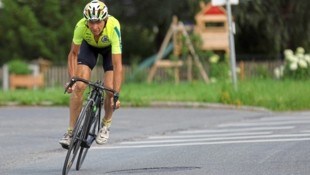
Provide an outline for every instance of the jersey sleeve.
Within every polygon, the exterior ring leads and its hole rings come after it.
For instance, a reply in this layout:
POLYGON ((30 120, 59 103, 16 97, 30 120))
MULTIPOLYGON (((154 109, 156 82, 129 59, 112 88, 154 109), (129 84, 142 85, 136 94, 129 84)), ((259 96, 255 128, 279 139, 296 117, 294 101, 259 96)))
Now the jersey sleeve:
POLYGON ((113 28, 111 32, 112 33, 111 44, 112 50, 112 54, 121 54, 122 52, 122 45, 121 34, 120 25, 118 21, 116 20, 114 20, 113 23, 114 23, 113 28))
POLYGON ((75 27, 73 36, 73 40, 72 40, 74 44, 78 45, 82 45, 81 44, 83 40, 83 36, 84 28, 86 28, 82 25, 81 24, 81 20, 80 23, 79 21, 75 27))

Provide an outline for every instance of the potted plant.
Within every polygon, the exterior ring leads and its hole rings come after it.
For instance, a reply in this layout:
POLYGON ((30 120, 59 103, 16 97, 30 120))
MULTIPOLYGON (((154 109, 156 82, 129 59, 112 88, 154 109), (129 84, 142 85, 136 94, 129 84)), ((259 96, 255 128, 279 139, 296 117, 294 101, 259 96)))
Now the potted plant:
POLYGON ((14 90, 15 89, 18 87, 27 88, 29 89, 32 88, 39 86, 43 86, 43 81, 44 83, 43 76, 41 75, 35 76, 31 74, 32 72, 29 68, 28 64, 24 61, 19 59, 14 59, 8 63, 9 73, 10 74, 9 78, 10 84, 10 88, 14 90))
POLYGON ((26 75, 31 74, 31 70, 29 69, 28 64, 24 61, 19 59, 15 59, 11 61, 8 64, 9 72, 10 74, 21 75, 26 75))

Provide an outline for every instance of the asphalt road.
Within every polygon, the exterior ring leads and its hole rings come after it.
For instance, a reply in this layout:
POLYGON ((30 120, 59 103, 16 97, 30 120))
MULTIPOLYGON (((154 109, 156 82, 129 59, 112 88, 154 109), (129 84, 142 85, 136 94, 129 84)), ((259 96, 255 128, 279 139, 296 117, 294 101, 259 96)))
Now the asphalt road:
MULTIPOLYGON (((81 170, 77 171, 73 169, 69 174, 76 175, 103 175, 149 174, 164 175, 169 174, 186 175, 190 174, 197 175, 310 175, 310 111, 279 113, 275 113, 268 111, 254 111, 227 109, 177 108, 122 108, 115 113, 111 131, 111 137, 108 144, 101 146, 94 144, 88 154, 81 170)), ((0 112, 0 175, 57 175, 61 173, 66 151, 62 149, 58 143, 58 139, 62 136, 66 129, 68 121, 68 109, 61 107, 1 107, 0 112)))

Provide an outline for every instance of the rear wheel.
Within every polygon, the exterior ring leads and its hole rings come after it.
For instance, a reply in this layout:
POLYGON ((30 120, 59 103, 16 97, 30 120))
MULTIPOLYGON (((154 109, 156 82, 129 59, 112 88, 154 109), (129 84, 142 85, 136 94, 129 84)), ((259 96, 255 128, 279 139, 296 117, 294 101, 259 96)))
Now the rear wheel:
POLYGON ((63 168, 62 175, 67 175, 73 164, 76 157, 81 146, 81 144, 85 134, 84 130, 83 128, 87 125, 85 125, 87 117, 88 114, 91 109, 92 103, 92 101, 89 101, 84 107, 81 112, 79 117, 74 128, 73 132, 73 136, 70 144, 68 149, 64 164, 63 168))

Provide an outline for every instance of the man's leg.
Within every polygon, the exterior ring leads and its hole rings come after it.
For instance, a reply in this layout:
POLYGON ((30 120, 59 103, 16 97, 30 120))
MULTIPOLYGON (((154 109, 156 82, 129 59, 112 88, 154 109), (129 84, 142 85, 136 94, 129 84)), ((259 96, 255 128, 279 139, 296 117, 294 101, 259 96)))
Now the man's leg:
MULTIPOLYGON (((112 120, 113 108, 112 106, 113 102, 113 94, 109 93, 106 93, 106 97, 104 103, 104 108, 105 112, 104 119, 106 121, 110 121, 112 120)), ((113 71, 107 71, 106 73, 105 71, 104 80, 104 84, 105 86, 110 88, 113 89, 113 71)))
MULTIPOLYGON (((74 88, 70 98, 70 103, 69 107, 70 107, 69 127, 67 132, 64 136, 59 142, 61 144, 65 146, 70 144, 72 131, 74 127, 81 110, 82 106, 83 98, 83 93, 87 86, 85 83, 81 82, 77 82, 74 88)), ((83 78, 89 80, 90 78, 91 73, 91 69, 88 66, 84 65, 78 65, 77 68, 77 77, 83 78)))
MULTIPOLYGON (((83 99, 83 93, 87 86, 85 83, 81 82, 77 82, 75 87, 71 95, 70 100, 70 117, 69 128, 73 129, 74 127, 81 110, 83 99)), ((88 66, 84 65, 78 65, 77 70, 77 77, 79 77, 88 80, 90 79, 91 71, 91 70, 88 66)))
MULTIPOLYGON (((97 144, 102 144, 106 143, 109 137, 109 128, 111 124, 112 120, 113 108, 112 106, 113 102, 113 94, 107 92, 104 100, 104 109, 105 113, 102 122, 103 126, 100 131, 96 139, 97 144)), ((113 71, 106 71, 104 77, 104 85, 109 88, 113 89, 113 71)))

